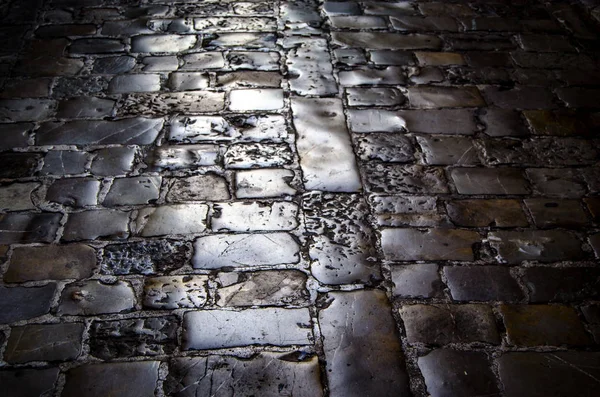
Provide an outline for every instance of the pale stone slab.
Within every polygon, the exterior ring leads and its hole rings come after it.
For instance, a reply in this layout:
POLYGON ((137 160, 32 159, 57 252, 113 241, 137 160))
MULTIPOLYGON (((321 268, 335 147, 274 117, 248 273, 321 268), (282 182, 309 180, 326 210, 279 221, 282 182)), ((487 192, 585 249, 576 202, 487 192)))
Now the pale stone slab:
POLYGON ((266 231, 289 230, 295 229, 298 225, 297 219, 298 207, 295 203, 289 202, 275 202, 271 203, 249 202, 235 202, 233 203, 220 203, 214 205, 211 220, 211 226, 214 231, 219 231, 223 230, 244 232, 249 231, 266 231))
POLYGON ((229 95, 230 103, 230 110, 240 111, 259 110, 277 110, 283 108, 284 104, 283 99, 283 90, 279 89, 245 89, 243 90, 232 90, 229 95))
POLYGON ((175 204, 153 208, 147 208, 139 210, 136 221, 135 230, 136 234, 143 236, 155 236, 173 234, 185 234, 200 233, 204 231, 206 227, 205 223, 208 210, 208 206, 203 204, 175 204))
POLYGON ((323 95, 336 94, 338 91, 337 85, 334 79, 332 66, 327 41, 321 38, 297 37, 285 39, 284 46, 290 49, 288 53, 286 63, 288 68, 290 88, 295 92, 301 95, 323 95))
POLYGON ((261 169, 241 171, 236 173, 236 197, 242 198, 276 197, 295 194, 296 190, 288 185, 293 178, 295 173, 291 170, 283 169, 269 169, 261 169))

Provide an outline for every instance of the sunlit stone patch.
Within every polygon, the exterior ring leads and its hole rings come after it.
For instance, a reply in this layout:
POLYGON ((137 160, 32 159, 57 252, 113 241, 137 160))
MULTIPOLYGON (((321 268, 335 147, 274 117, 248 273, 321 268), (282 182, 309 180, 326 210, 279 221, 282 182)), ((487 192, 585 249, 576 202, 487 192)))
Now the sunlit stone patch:
POLYGON ((257 170, 238 171, 235 178, 236 184, 236 197, 243 198, 277 197, 287 195, 292 195, 297 191, 289 185, 294 176, 293 170, 279 169, 255 169, 257 170))
POLYGON ((169 276, 148 278, 145 283, 143 305, 148 308, 155 309, 200 308, 206 304, 208 297, 207 284, 208 280, 208 276, 197 276, 169 276))
POLYGON ((277 110, 283 108, 283 90, 277 89, 246 89, 244 90, 232 90, 229 95, 230 104, 228 109, 236 111, 265 110, 277 110))
POLYGON ((213 205, 213 210, 211 218, 211 226, 213 231, 236 231, 240 232, 253 231, 276 231, 280 230, 285 231, 295 229, 298 225, 297 217, 298 209, 297 204, 290 202, 274 202, 270 203, 252 202, 235 202, 231 203, 221 203, 213 205))
POLYGON ((238 169, 243 169, 261 167, 269 167, 286 165, 292 162, 293 155, 288 145, 282 144, 270 144, 253 143, 249 144, 239 144, 231 145, 225 154, 225 164, 227 168, 238 169))

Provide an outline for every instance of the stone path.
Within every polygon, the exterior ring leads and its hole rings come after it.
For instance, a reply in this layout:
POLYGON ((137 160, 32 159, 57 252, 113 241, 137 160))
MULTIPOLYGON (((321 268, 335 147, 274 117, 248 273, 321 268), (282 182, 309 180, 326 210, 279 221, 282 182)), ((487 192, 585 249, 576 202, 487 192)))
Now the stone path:
POLYGON ((598 50, 600 7, 596 1, 381 1, 0 0, 0 60, 0 386, 6 396, 293 396, 297 397, 472 396, 596 396, 600 387, 600 171, 599 167, 600 85, 598 50))

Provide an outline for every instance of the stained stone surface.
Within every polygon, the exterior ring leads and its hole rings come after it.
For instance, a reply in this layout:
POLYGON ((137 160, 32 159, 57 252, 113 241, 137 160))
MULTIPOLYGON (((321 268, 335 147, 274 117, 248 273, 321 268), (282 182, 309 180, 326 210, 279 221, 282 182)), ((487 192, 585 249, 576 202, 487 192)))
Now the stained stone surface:
POLYGON ((260 202, 236 202, 234 203, 222 203, 214 204, 211 220, 211 226, 214 231, 228 231, 237 232, 260 231, 286 231, 295 229, 298 225, 296 218, 299 209, 295 203, 287 202, 274 202, 270 203, 260 202))
POLYGON ((66 223, 62 239, 66 241, 93 240, 99 238, 122 239, 127 237, 129 231, 128 227, 129 221, 129 213, 127 212, 112 210, 92 210, 88 211, 80 212, 70 214, 66 223))
POLYGON ((76 359, 81 353, 81 348, 82 336, 84 329, 84 323, 65 323, 61 324, 52 324, 34 325, 15 327, 11 329, 11 333, 4 356, 5 360, 10 363, 24 363, 32 361, 64 361, 76 359))
POLYGON ((175 178, 166 196, 166 201, 176 203, 192 201, 201 201, 205 200, 212 201, 225 200, 230 198, 228 187, 225 179, 219 176, 210 174, 180 178, 175 178))
POLYGON ((60 225, 61 214, 55 213, 28 214, 26 213, 10 213, 8 214, 0 214, 0 243, 4 244, 19 243, 50 243, 54 241, 58 229, 60 225))
POLYGON ((32 199, 32 192, 41 186, 37 183, 19 183, 17 184, 13 184, 6 186, 0 187, 0 211, 6 212, 9 211, 18 211, 35 209, 32 199))
POLYGON ((208 208, 205 204, 175 204, 166 206, 144 208, 139 210, 135 220, 134 233, 144 236, 154 236, 200 233, 206 229, 206 220, 208 208))
POLYGON ((259 169, 253 170, 240 171, 236 173, 236 197, 243 198, 278 197, 288 195, 292 195, 297 191, 289 183, 294 177, 294 171, 283 169, 259 169))
POLYGON ((123 275, 128 274, 150 274, 166 272, 176 269, 183 266, 187 262, 190 251, 189 245, 183 242, 168 240, 150 240, 152 241, 133 242, 122 244, 114 244, 108 245, 103 249, 102 266, 102 271, 107 274, 123 275))
POLYGON ((45 314, 49 311, 52 300, 56 291, 56 283, 50 283, 39 287, 0 287, 0 324, 5 324, 37 317, 45 314))
POLYGON ((103 202, 104 205, 109 207, 123 205, 149 204, 155 202, 159 197, 159 192, 162 178, 153 176, 143 177, 121 178, 114 180, 106 197, 103 202))
POLYGON ((554 230, 550 231, 505 231, 491 232, 488 236, 491 245, 497 250, 499 257, 502 262, 514 264, 526 260, 534 260, 542 262, 551 262, 569 259, 578 259, 583 258, 584 254, 581 248, 581 243, 576 236, 568 232, 559 230, 554 230))
POLYGON ((438 265, 429 263, 431 264, 422 264, 403 266, 393 266, 391 269, 391 278, 394 285, 393 291, 393 295, 405 298, 426 298, 441 297, 443 286, 439 272, 438 265))
POLYGON ((48 189, 46 195, 46 200, 73 207, 84 207, 97 205, 101 184, 99 180, 88 178, 71 178, 67 179, 60 179, 54 182, 48 189))
POLYGON ((91 315, 111 313, 117 313, 130 310, 134 307, 136 300, 134 292, 129 283, 121 281, 111 285, 92 280, 67 285, 62 292, 59 306, 57 312, 60 315, 91 315))
POLYGON ((46 396, 53 391, 59 374, 59 369, 50 367, 41 369, 21 369, 0 371, 0 381, 5 389, 10 391, 14 397, 41 396, 46 396))
POLYGON ((432 229, 424 231, 403 228, 391 229, 386 229, 381 230, 381 243, 385 258, 389 260, 398 261, 425 260, 449 260, 466 261, 473 260, 473 253, 472 248, 473 244, 479 242, 481 238, 478 233, 472 231, 460 230, 432 229))
POLYGON ((208 298, 207 285, 208 278, 205 276, 165 276, 159 277, 148 278, 144 286, 144 296, 143 305, 148 308, 157 309, 196 308, 200 308, 206 304, 208 298))

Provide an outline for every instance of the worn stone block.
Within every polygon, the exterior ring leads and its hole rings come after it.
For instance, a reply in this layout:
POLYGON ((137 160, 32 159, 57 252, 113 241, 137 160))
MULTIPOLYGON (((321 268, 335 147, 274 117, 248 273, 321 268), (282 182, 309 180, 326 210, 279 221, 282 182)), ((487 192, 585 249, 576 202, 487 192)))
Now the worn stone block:
POLYGON ((417 86, 413 87, 409 87, 407 91, 407 97, 412 108, 426 109, 430 109, 450 107, 476 107, 485 106, 485 102, 476 87, 465 86, 461 87, 447 87, 425 86, 417 86))
POLYGON ((410 34, 406 35, 393 33, 381 32, 332 32, 332 42, 340 46, 365 48, 370 49, 397 49, 401 50, 420 49, 440 49, 442 45, 441 39, 437 36, 424 34, 410 34))
POLYGON ((346 88, 345 91, 347 100, 349 106, 394 106, 404 104, 405 98, 401 91, 395 88, 379 87, 369 88, 346 88))
POLYGON ((167 202, 181 203, 189 201, 211 201, 226 200, 230 198, 227 182, 224 178, 213 174, 207 174, 188 177, 171 178, 174 180, 168 191, 166 198, 167 202))
POLYGON ((136 302, 135 294, 129 283, 124 281, 118 281, 113 284, 104 284, 96 280, 91 280, 70 284, 66 286, 62 292, 59 305, 57 311, 57 315, 94 315, 101 314, 118 313, 132 310, 136 302))
POLYGON ((133 37, 131 43, 131 51, 135 53, 179 53, 190 49, 196 45, 197 39, 196 35, 142 35, 133 37))
POLYGON ((600 270, 595 268, 585 267, 558 268, 546 267, 533 267, 525 269, 523 279, 529 291, 529 298, 531 302, 565 302, 597 299, 600 294, 600 270))
POLYGON ((47 368, 45 369, 17 369, 0 371, 0 382, 5 392, 14 397, 47 396, 49 392, 53 391, 60 372, 59 368, 47 368))
POLYGON ((48 313, 56 290, 56 284, 52 283, 39 287, 0 287, 0 324, 7 324, 23 320, 34 318, 48 313))
POLYGON ((98 202, 98 196, 101 185, 100 181, 92 178, 70 178, 68 179, 59 179, 51 184, 46 193, 46 200, 72 207, 96 206, 98 202))
POLYGON ((534 87, 521 87, 510 89, 505 89, 492 86, 487 86, 482 89, 482 93, 488 104, 496 106, 505 109, 551 109, 556 107, 553 101, 553 95, 546 88, 534 87))
POLYGON ((58 213, 40 213, 36 214, 18 213, 11 213, 7 214, 0 214, 0 244, 25 243, 49 243, 53 242, 59 228, 62 214, 58 213))
POLYGON ((206 228, 206 222, 208 210, 208 206, 204 204, 173 204, 157 207, 152 207, 140 209, 134 222, 135 223, 133 233, 144 237, 176 234, 183 234, 202 233, 206 228))
POLYGON ((198 145, 184 145, 162 146, 155 149, 148 157, 148 161, 152 166, 151 171, 187 169, 193 169, 204 166, 216 165, 220 159, 220 150, 217 145, 202 144, 198 145))
POLYGON ((510 199, 487 199, 485 200, 476 199, 472 200, 455 200, 447 202, 446 206, 448 214, 453 223, 459 226, 474 227, 525 227, 529 225, 519 201, 510 199))
POLYGON ((184 63, 181 67, 181 70, 196 70, 213 69, 217 69, 225 67, 225 60, 222 52, 204 52, 202 53, 197 53, 187 54, 182 57, 184 63))
POLYGON ((529 134, 521 117, 521 113, 517 111, 509 109, 487 108, 482 110, 480 118, 486 126, 484 132, 488 135, 493 137, 510 136, 521 136, 529 134))
POLYGON ((378 84, 397 85, 406 83, 406 78, 404 70, 397 66, 388 66, 382 69, 363 68, 346 71, 340 71, 339 73, 340 85, 345 86, 374 85, 378 84))
POLYGON ((17 327, 12 327, 10 336, 3 359, 12 364, 24 363, 32 361, 61 361, 74 360, 81 354, 83 333, 85 328, 83 323, 64 323, 60 324, 36 324, 17 327))
POLYGON ((394 285, 393 290, 393 295, 402 298, 439 298, 443 296, 443 284, 436 264, 417 264, 419 265, 392 266, 391 271, 391 278, 394 285))
POLYGON ((114 244, 108 245, 103 249, 102 266, 102 271, 106 274, 122 275, 131 274, 150 274, 168 272, 181 267, 187 263, 191 249, 187 243, 168 240, 150 240, 141 242, 131 242, 123 244, 114 244))
POLYGON ((39 183, 17 183, 0 187, 0 211, 6 212, 9 211, 19 211, 35 209, 36 208, 32 200, 32 193, 41 186, 39 183))
POLYGON ((464 266, 444 267, 444 273, 453 299, 459 301, 518 301, 524 298, 524 294, 517 282, 511 275, 509 269, 505 267, 484 265, 486 266, 464 266))
POLYGON ((580 201, 576 200, 562 200, 540 199, 526 199, 524 202, 531 214, 533 218, 535 225, 540 228, 560 227, 571 228, 578 228, 583 227, 589 224, 588 217, 584 211, 580 201))
POLYGON ((521 195, 529 193, 528 184, 520 170, 512 168, 455 168, 450 171, 450 175, 455 184, 458 193, 469 195, 481 194, 496 195, 521 195))
POLYGON ((446 136, 430 137, 426 136, 424 137, 418 136, 417 141, 423 151, 425 163, 435 165, 461 165, 480 164, 476 148, 474 147, 471 139, 463 137, 452 137, 446 136))
POLYGON ((403 165, 381 164, 367 164, 365 167, 365 172, 368 177, 366 180, 367 190, 374 193, 380 193, 395 194, 404 193, 423 194, 448 193, 445 177, 441 169, 437 167, 426 167, 419 165, 403 165))
POLYGON ((101 38, 83 38, 74 40, 69 47, 69 53, 74 54, 93 54, 116 53, 125 51, 125 46, 121 40, 101 38))
POLYGON ((526 170, 527 177, 531 182, 534 192, 546 196, 571 197, 580 197, 584 195, 587 189, 580 172, 570 169, 554 169, 537 168, 526 170))
POLYGON ((99 238, 122 239, 127 237, 129 233, 129 213, 115 210, 91 210, 82 212, 69 214, 62 238, 65 241, 92 240, 99 238))
POLYGON ((277 197, 286 196, 295 194, 296 189, 290 186, 290 182, 294 179, 294 171, 285 169, 276 169, 271 168, 267 169, 261 169, 241 171, 236 172, 235 177, 235 192, 237 198, 248 198, 277 197))
POLYGON ((54 114, 56 106, 56 101, 45 99, 0 99, 0 122, 13 122, 36 121, 41 121, 49 118, 54 114))
POLYGON ((114 100, 94 97, 78 97, 61 101, 58 106, 57 115, 58 118, 66 118, 70 119, 85 118, 98 119, 111 116, 113 113, 113 109, 116 103, 114 100))
POLYGON ((158 176, 140 176, 142 177, 120 178, 114 180, 107 195, 102 204, 109 207, 125 205, 136 205, 154 203, 159 198, 159 194, 162 178, 158 176))
POLYGON ((110 81, 108 89, 109 93, 113 94, 117 94, 135 92, 150 92, 159 91, 161 88, 160 75, 156 74, 127 74, 125 75, 117 75, 110 81))
POLYGON ((89 157, 88 153, 76 151, 58 150, 60 151, 49 151, 43 159, 43 166, 40 172, 41 175, 58 175, 62 176, 76 174, 81 174, 85 172, 89 157))
POLYGON ((261 230, 266 231, 291 230, 295 229, 298 225, 297 216, 298 208, 295 203, 287 202, 274 202, 270 203, 252 202, 236 202, 232 203, 215 203, 211 215, 211 227, 213 231, 234 231, 238 232, 257 231, 261 230))
POLYGON ((246 144, 236 144, 229 146, 224 156, 224 161, 227 168, 238 169, 275 167, 290 164, 293 159, 293 154, 288 145, 284 144, 248 143, 246 144))
POLYGON ((425 231, 421 231, 416 229, 389 228, 381 230, 381 243, 385 259, 393 261, 438 260, 446 260, 469 261, 474 259, 472 248, 473 244, 477 243, 482 239, 478 233, 470 231, 454 229, 429 229, 425 231))
POLYGON ((374 133, 370 134, 362 134, 355 137, 357 155, 364 161, 375 160, 379 160, 387 162, 409 162, 414 160, 414 154, 415 150, 411 141, 403 135, 398 134, 380 133, 374 133))
POLYGON ((584 256, 581 246, 581 242, 572 234, 568 232, 559 230, 544 231, 534 230, 528 231, 498 231, 492 232, 488 235, 488 239, 492 247, 497 250, 499 259, 502 263, 517 264, 523 261, 530 260, 544 262, 552 262, 564 260, 573 260, 582 259, 584 256))
POLYGON ((165 276, 159 277, 147 278, 144 287, 144 296, 143 305, 148 308, 155 309, 201 308, 206 304, 208 297, 208 277, 204 276, 165 276))

